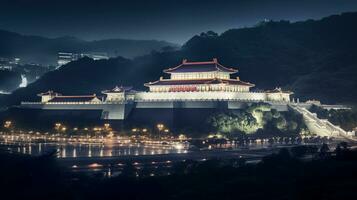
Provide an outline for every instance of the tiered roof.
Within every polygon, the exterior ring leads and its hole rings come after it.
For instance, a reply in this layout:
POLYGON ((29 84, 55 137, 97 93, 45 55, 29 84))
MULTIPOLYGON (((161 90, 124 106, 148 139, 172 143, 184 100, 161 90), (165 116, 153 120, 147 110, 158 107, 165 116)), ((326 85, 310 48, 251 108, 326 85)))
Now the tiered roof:
POLYGON ((163 71, 166 73, 181 73, 200 72, 212 72, 217 71, 230 73, 234 73, 238 72, 238 70, 231 68, 227 68, 223 66, 219 63, 218 62, 216 58, 215 57, 212 61, 200 62, 188 62, 185 58, 181 64, 173 68, 170 68, 163 71))
POLYGON ((57 96, 53 98, 50 100, 48 101, 51 102, 86 102, 93 101, 91 100, 97 99, 99 100, 95 94, 93 95, 89 95, 73 96, 57 96))
POLYGON ((190 85, 209 84, 223 84, 238 85, 242 85, 252 87, 255 85, 250 83, 234 79, 223 79, 213 78, 211 79, 194 79, 182 80, 168 79, 164 79, 153 82, 151 82, 144 84, 145 86, 162 85, 190 85))

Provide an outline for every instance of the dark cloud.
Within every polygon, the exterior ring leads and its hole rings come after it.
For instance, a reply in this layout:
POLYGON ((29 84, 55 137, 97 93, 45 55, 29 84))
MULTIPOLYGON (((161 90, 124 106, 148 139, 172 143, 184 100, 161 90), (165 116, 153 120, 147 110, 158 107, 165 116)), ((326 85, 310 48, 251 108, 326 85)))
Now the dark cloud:
POLYGON ((101 0, 95 1, 83 0, 3 0, 0 3, 0 28, 27 34, 42 35, 52 37, 71 35, 90 40, 108 38, 118 38, 161 39, 181 43, 185 41, 195 34, 209 30, 220 32, 230 28, 246 26, 250 26, 264 19, 271 19, 276 20, 285 19, 293 21, 311 18, 316 18, 348 11, 357 11, 357 0, 301 0, 297 1, 277 0, 238 0, 234 1, 226 0, 155 0, 132 0, 128 1, 114 0, 101 0))

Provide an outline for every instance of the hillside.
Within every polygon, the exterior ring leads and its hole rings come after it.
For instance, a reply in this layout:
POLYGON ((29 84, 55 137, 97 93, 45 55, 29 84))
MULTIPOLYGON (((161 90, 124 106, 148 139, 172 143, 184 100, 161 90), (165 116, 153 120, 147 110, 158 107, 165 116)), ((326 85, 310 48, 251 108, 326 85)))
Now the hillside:
POLYGON ((0 70, 0 91, 4 92, 11 91, 17 88, 18 86, 21 82, 21 76, 19 73, 11 71, 4 70, 0 70))
POLYGON ((106 61, 93 61, 87 58, 69 64, 60 69, 47 74, 27 88, 19 90, 5 100, 6 104, 14 104, 26 99, 33 99, 37 93, 50 89, 69 94, 82 93, 91 93, 110 88, 117 84, 130 85, 134 86, 138 89, 144 89, 143 83, 156 80, 163 74, 162 70, 169 67, 175 66, 181 62, 184 57, 190 60, 210 60, 215 56, 225 66, 238 68, 240 78, 256 84, 256 89, 269 89, 278 86, 293 90, 296 96, 303 100, 317 98, 326 103, 357 103, 357 51, 357 26, 357 13, 346 13, 341 15, 335 15, 319 20, 311 20, 293 23, 286 21, 260 23, 254 27, 228 30, 220 35, 211 32, 203 33, 192 38, 179 50, 175 50, 155 52, 132 59, 117 58, 106 61))
POLYGON ((168 46, 177 47, 177 45, 163 41, 151 40, 141 40, 119 39, 112 39, 92 41, 87 41, 72 37, 61 37, 52 39, 38 36, 29 36, 2 30, 0 30, 0 57, 20 57, 22 61, 43 64, 55 64, 57 60, 57 52, 75 52, 79 53, 88 52, 107 52, 111 57, 116 56, 121 56, 131 58, 149 53, 154 50, 159 50, 168 46))

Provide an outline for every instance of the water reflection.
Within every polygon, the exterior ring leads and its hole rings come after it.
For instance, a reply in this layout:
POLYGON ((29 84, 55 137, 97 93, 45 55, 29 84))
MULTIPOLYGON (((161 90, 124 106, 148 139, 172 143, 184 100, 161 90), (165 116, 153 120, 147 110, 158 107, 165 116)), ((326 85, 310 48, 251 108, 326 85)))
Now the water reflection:
POLYGON ((165 154, 176 153, 187 153, 188 150, 178 149, 173 145, 163 145, 157 144, 153 145, 137 144, 119 144, 115 145, 111 144, 107 145, 103 144, 99 144, 93 143, 94 144, 72 143, 37 143, 13 142, 8 144, 4 143, 2 144, 9 146, 10 150, 15 152, 37 156, 35 155, 40 155, 54 151, 54 150, 58 152, 57 157, 61 158, 92 157, 104 157, 123 156, 134 155, 132 156, 149 155, 165 154))

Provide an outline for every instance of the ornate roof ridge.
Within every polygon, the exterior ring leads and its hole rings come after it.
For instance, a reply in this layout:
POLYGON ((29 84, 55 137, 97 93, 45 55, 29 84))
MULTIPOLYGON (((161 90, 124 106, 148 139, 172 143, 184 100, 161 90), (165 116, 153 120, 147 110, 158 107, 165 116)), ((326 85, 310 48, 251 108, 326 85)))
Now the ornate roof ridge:
POLYGON ((218 71, 226 71, 231 73, 235 73, 239 71, 236 69, 224 67, 224 66, 220 64, 216 58, 212 58, 214 59, 211 61, 207 61, 191 62, 193 61, 189 62, 188 63, 187 59, 183 59, 182 63, 176 67, 170 68, 163 70, 164 73, 171 73, 176 70, 183 66, 198 65, 214 65, 215 69, 218 71))
POLYGON ((123 92, 129 90, 133 89, 132 88, 131 86, 125 86, 121 85, 121 86, 116 85, 113 89, 107 90, 103 90, 102 93, 108 93, 123 92))

